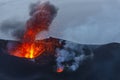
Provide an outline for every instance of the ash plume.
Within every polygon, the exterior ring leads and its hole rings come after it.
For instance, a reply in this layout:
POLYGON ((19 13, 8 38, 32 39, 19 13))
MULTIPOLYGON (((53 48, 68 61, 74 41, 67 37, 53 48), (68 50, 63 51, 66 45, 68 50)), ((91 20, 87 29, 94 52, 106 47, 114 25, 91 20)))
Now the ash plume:
POLYGON ((34 40, 35 39, 37 34, 43 32, 44 31, 48 31, 49 30, 49 26, 50 26, 57 13, 57 8, 49 2, 48 1, 46 2, 40 2, 32 4, 31 3, 30 10, 30 14, 29 12, 30 16, 30 19, 27 21, 26 26, 26 30, 23 38, 25 38, 25 37, 29 39, 30 40, 32 40, 34 36, 34 40), (30 30, 33 34, 33 36, 31 36, 31 33, 29 36, 29 32, 30 30))
POLYGON ((57 8, 48 1, 46 1, 40 2, 39 0, 39 2, 31 4, 30 7, 30 11, 29 15, 31 16, 35 14, 37 11, 41 11, 40 6, 42 3, 44 7, 46 5, 47 5, 46 8, 50 7, 49 8, 50 10, 52 15, 50 16, 55 16, 53 18, 56 16, 57 12, 57 8))
MULTIPOLYGON (((42 29, 41 33, 41 35, 43 31, 43 34, 45 30, 46 31, 48 32, 49 26, 50 25, 52 21, 55 17, 57 13, 57 8, 48 1, 46 2, 47 1, 40 2, 40 1, 36 3, 32 3, 30 6, 30 10, 29 15, 30 19, 25 22, 20 21, 17 19, 11 19, 13 20, 9 19, 5 20, 1 23, 0 27, 0 31, 4 33, 5 34, 13 35, 11 36, 14 37, 16 39, 22 40, 20 39, 22 39, 25 32, 27 28, 32 28, 32 26, 37 27, 32 29, 34 29, 34 30, 38 27, 40 27, 41 31, 42 29), (44 25, 44 27, 38 25, 42 25, 41 24, 41 22, 45 22, 43 23, 47 22, 46 28, 44 25), (47 11, 43 8, 49 9, 49 11, 47 11), (45 20, 48 18, 48 19, 46 22, 45 20), (50 14, 49 12, 50 10, 50 14), (39 26, 35 26, 37 25, 39 26), (41 9, 42 8, 44 9, 41 9)), ((41 37, 39 36, 37 36, 37 38, 41 37)), ((39 32, 38 30, 37 32, 39 32)), ((35 34, 37 35, 37 33, 35 34)))

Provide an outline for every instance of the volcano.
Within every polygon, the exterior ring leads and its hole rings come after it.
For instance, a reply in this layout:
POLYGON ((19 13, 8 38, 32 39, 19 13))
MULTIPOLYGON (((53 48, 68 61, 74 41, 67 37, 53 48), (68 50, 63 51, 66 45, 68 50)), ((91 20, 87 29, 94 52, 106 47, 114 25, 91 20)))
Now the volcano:
MULTIPOLYGON (((118 43, 113 43, 102 45, 92 45, 80 44, 69 41, 56 38, 50 37, 43 39, 38 40, 36 39, 38 34, 42 34, 45 30, 48 33, 49 28, 53 20, 57 14, 57 9, 55 6, 48 2, 40 2, 35 4, 31 5, 31 9, 29 14, 30 18, 26 21, 25 26, 25 30, 21 32, 21 36, 17 35, 17 31, 15 34, 18 38, 19 37, 18 41, 2 40, 0 40, 0 80, 120 80, 120 44, 118 43)), ((40 37, 47 37, 44 35, 40 37)))
MULTIPOLYGON (((0 80, 50 80, 48 79, 55 80, 77 80, 119 80, 120 78, 119 74, 120 74, 120 52, 120 44, 118 43, 113 43, 102 45, 87 45, 79 44, 64 40, 53 38, 47 38, 49 39, 44 39, 47 41, 56 39, 57 40, 61 42, 63 46, 60 48, 64 49, 67 48, 63 45, 68 44, 77 45, 76 49, 74 46, 72 50, 76 52, 77 55, 80 50, 84 50, 84 53, 86 56, 91 54, 92 52, 94 56, 92 58, 88 58, 82 61, 81 65, 80 63, 78 69, 74 71, 70 71, 69 69, 65 68, 63 72, 61 73, 57 73, 56 71, 56 67, 57 63, 56 60, 56 56, 52 55, 46 55, 43 53, 44 54, 39 56, 34 60, 20 57, 12 56, 14 55, 9 55, 8 49, 8 45, 13 44, 20 44, 20 42, 18 41, 0 40, 0 80), (82 49, 78 49, 81 47, 82 45, 82 49)), ((72 59, 71 60, 67 60, 62 63, 64 65, 70 65, 73 62, 72 59)), ((70 49, 67 50, 71 51, 70 49)), ((67 67, 69 68, 71 66, 67 67)), ((51 54, 50 52, 49 54, 51 54)))

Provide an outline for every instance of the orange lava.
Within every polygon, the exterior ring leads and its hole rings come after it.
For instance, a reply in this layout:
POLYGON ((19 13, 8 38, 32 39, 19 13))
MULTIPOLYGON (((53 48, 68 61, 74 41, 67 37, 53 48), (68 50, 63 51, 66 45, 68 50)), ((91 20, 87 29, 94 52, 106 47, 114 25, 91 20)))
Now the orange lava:
POLYGON ((43 54, 44 53, 51 53, 49 54, 44 54, 47 55, 54 55, 55 53, 55 51, 57 47, 61 47, 61 43, 60 45, 59 40, 52 38, 47 39, 38 41, 36 41, 32 42, 34 43, 28 42, 24 42, 16 46, 15 50, 13 50, 11 51, 11 55, 13 55, 17 57, 20 57, 32 59, 37 57, 43 54))
POLYGON ((12 53, 12 55, 19 57, 27 58, 31 58, 31 59, 36 57, 43 53, 44 51, 44 47, 43 49, 42 45, 37 46, 36 43, 23 43, 19 45, 18 45, 16 49, 16 51, 15 49, 12 53))
POLYGON ((63 68, 57 68, 57 72, 59 73, 63 72, 63 68))

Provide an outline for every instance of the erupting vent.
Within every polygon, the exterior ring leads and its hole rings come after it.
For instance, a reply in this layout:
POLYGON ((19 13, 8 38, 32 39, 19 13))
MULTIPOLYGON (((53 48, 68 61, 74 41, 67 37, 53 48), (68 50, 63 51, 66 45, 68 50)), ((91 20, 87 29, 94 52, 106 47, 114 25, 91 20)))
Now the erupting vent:
POLYGON ((52 21, 56 15, 57 11, 55 7, 48 2, 44 2, 46 3, 38 3, 34 6, 33 7, 30 13, 30 17, 31 16, 29 20, 27 21, 26 25, 26 29, 23 36, 21 40, 22 43, 18 45, 17 45, 15 49, 10 51, 11 55, 18 56, 16 57, 30 58, 32 59, 37 57, 43 53, 43 52, 47 51, 51 52, 50 51, 54 52, 54 46, 60 43, 56 41, 45 42, 47 41, 36 41, 36 35, 41 32, 43 31, 47 31, 52 21))
MULTIPOLYGON (((43 57, 45 56, 46 58, 46 54, 48 58, 48 56, 52 56, 52 57, 56 63, 55 62, 56 68, 56 72, 60 73, 64 71, 66 69, 73 71, 75 71, 79 66, 82 62, 88 58, 94 57, 93 56, 93 54, 89 48, 87 50, 83 50, 83 46, 77 45, 79 44, 74 44, 68 41, 56 39, 54 38, 50 38, 42 40, 36 40, 36 37, 38 34, 43 32, 49 30, 49 27, 55 17, 57 13, 57 9, 52 5, 48 2, 43 2, 45 3, 38 3, 32 6, 30 13, 30 18, 26 23, 26 29, 23 35, 19 44, 12 45, 12 49, 9 48, 8 50, 11 55, 18 57, 26 58, 31 60, 32 59, 36 62, 37 59, 42 57, 46 60, 49 60, 43 57), (87 55, 85 54, 86 52, 84 51, 87 51, 87 55)), ((40 37, 44 37, 44 34, 43 36, 40 37)))

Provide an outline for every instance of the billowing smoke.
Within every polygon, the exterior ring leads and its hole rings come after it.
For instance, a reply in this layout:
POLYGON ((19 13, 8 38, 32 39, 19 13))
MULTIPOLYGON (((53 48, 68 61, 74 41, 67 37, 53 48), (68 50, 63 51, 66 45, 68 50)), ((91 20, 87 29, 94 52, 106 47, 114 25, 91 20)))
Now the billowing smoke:
POLYGON ((93 53, 90 48, 87 47, 87 46, 75 44, 76 43, 72 43, 68 41, 65 41, 65 44, 63 48, 62 49, 58 49, 56 50, 57 54, 57 60, 56 58, 58 73, 60 69, 64 70, 65 69, 69 71, 76 71, 83 62, 87 59, 92 59, 93 57, 93 53))
POLYGON ((48 2, 37 2, 39 3, 32 4, 30 7, 31 11, 30 9, 30 19, 27 21, 26 26, 26 30, 23 38, 27 39, 25 38, 27 38, 32 41, 34 39, 35 41, 36 36, 38 33, 42 33, 44 31, 48 31, 49 29, 49 25, 50 27, 51 23, 55 17, 57 13, 57 11, 56 7, 55 7, 51 4, 48 2))

